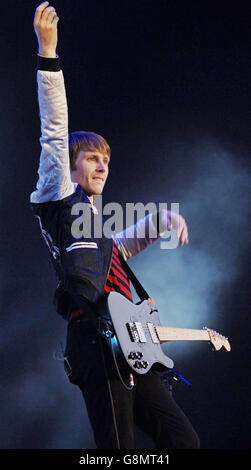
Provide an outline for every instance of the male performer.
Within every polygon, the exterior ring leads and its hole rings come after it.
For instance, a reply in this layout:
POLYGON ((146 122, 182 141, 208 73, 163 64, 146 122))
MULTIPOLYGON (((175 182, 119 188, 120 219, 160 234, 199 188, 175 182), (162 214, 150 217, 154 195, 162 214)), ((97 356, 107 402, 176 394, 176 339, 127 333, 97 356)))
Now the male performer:
MULTIPOLYGON (((157 448, 199 448, 199 442, 196 432, 174 400, 159 374, 152 370, 143 375, 134 374, 134 388, 126 388, 119 378, 106 342, 99 332, 99 309, 109 292, 116 291, 133 301, 128 278, 123 266, 123 260, 132 257, 154 241, 150 236, 130 238, 126 236, 136 227, 130 227, 113 239, 103 235, 95 238, 92 231, 81 239, 74 238, 71 229, 76 218, 73 208, 78 203, 86 203, 89 213, 85 212, 87 224, 92 224, 98 215, 93 204, 93 196, 101 194, 108 175, 111 150, 104 138, 92 132, 78 131, 68 136, 68 119, 63 74, 60 68, 60 60, 56 53, 58 17, 54 8, 44 1, 35 9, 34 26, 38 41, 38 63, 37 72, 38 96, 41 124, 41 151, 37 187, 31 195, 32 208, 38 220, 52 260, 60 281, 55 297, 57 310, 68 322, 65 366, 71 382, 79 386, 84 397, 97 448, 134 448, 134 422, 153 439, 157 448)), ((155 226, 171 228, 171 213, 163 210, 158 219, 151 215, 137 222, 138 231, 155 226)), ((178 220, 178 235, 181 245, 188 243, 188 232, 185 220, 180 216, 178 220)))

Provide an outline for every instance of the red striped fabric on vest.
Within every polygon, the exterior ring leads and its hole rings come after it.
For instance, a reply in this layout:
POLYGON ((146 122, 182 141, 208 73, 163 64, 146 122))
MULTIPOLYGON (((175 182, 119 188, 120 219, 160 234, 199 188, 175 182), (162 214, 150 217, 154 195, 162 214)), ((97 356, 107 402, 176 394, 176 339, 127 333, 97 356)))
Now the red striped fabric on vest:
MULTIPOLYGON (((132 294, 130 288, 130 283, 127 275, 123 269, 121 263, 119 259, 119 254, 118 249, 116 244, 113 239, 113 248, 112 259, 110 269, 108 275, 106 284, 104 290, 108 293, 112 291, 116 291, 123 295, 130 300, 133 301, 132 294)), ((69 316, 69 321, 79 317, 79 316, 84 314, 84 311, 81 309, 73 310, 69 316)))
POLYGON ((113 241, 113 250, 111 266, 109 271, 105 288, 105 292, 109 292, 114 291, 118 292, 126 297, 133 302, 133 299, 130 287, 130 283, 127 275, 123 269, 121 263, 119 259, 119 255, 118 248, 114 240, 113 241))

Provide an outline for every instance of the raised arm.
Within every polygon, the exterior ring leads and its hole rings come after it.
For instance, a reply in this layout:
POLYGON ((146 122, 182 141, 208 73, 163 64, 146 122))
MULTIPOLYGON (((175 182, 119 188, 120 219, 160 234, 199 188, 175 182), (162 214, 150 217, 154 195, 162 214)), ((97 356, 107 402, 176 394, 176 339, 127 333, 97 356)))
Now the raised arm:
POLYGON ((50 2, 43 2, 36 9, 33 23, 38 42, 38 55, 37 84, 39 108, 41 124, 41 135, 40 139, 41 149, 40 159, 38 172, 39 178, 37 182, 36 189, 31 195, 30 199, 32 203, 40 203, 62 199, 74 192, 74 185, 71 181, 70 172, 68 144, 68 113, 66 97, 63 74, 60 68, 60 62, 56 52, 58 37, 57 23, 59 19, 53 6, 48 6, 50 2))

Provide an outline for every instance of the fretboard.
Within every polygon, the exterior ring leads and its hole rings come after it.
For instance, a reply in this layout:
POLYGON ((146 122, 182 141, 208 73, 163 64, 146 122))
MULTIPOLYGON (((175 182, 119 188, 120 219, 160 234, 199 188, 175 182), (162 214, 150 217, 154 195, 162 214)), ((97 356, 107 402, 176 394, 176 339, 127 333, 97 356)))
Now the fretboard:
POLYGON ((209 335, 207 331, 207 330, 188 329, 182 328, 174 328, 170 327, 156 326, 155 328, 158 338, 160 342, 172 341, 183 340, 199 340, 210 341, 209 335))

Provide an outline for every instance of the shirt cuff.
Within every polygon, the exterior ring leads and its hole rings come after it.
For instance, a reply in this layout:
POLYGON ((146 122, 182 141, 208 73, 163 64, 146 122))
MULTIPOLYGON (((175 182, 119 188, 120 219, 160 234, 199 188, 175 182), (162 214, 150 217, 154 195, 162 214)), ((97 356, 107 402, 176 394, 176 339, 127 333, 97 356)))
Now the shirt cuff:
POLYGON ((36 70, 41 70, 46 71, 57 72, 61 70, 60 59, 58 56, 55 58, 51 58, 43 57, 38 55, 37 58, 37 65, 36 70))

